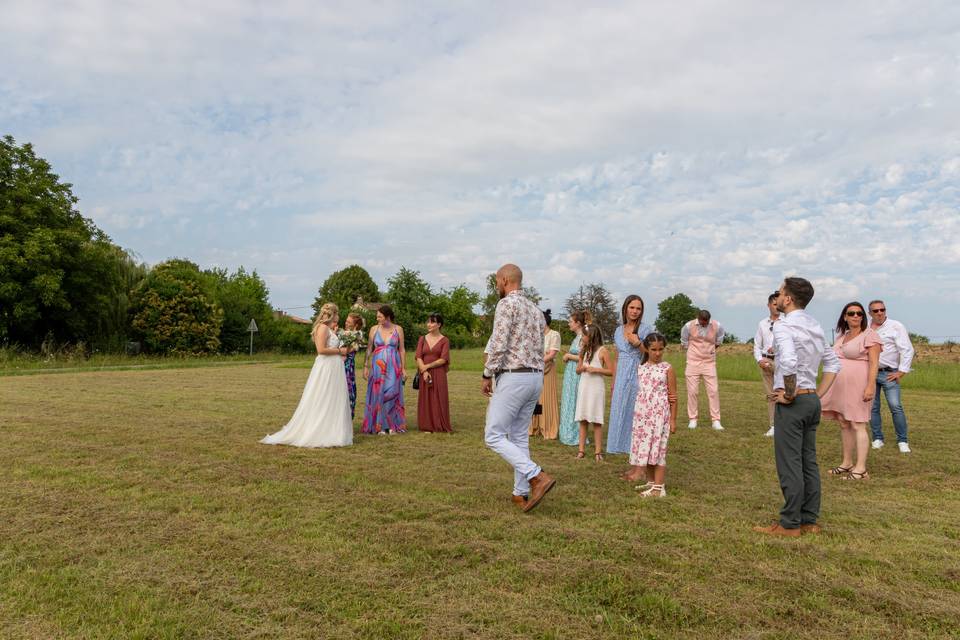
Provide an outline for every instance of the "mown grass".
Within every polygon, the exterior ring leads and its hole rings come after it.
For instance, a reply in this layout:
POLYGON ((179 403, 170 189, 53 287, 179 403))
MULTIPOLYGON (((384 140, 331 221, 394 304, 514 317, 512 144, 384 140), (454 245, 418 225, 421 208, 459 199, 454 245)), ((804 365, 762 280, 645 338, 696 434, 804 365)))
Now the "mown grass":
MULTIPOLYGON (((759 381, 721 381, 725 433, 681 428, 671 442, 667 500, 643 501, 616 477, 626 458, 613 457, 603 464, 573 460, 573 450, 555 442, 534 441, 533 455, 560 483, 538 511, 523 516, 508 503, 512 477, 504 463, 482 445, 484 407, 475 370, 451 373, 455 433, 361 438, 350 449, 306 450, 258 445, 257 440, 289 419, 307 375, 303 369, 280 364, 204 369, 74 373, 6 378, 0 391, 0 638, 939 638, 960 636, 960 448, 955 429, 960 413, 953 394, 915 389, 905 394, 914 454, 900 455, 890 447, 870 456, 871 481, 852 484, 824 476, 823 536, 771 541, 752 533, 749 527, 775 518, 780 501, 759 381)), ((837 461, 837 427, 827 422, 819 433, 822 468, 837 461)), ((408 414, 415 425, 415 398, 408 389, 408 414)), ((453 354, 461 366, 471 367, 469 352, 453 354)))

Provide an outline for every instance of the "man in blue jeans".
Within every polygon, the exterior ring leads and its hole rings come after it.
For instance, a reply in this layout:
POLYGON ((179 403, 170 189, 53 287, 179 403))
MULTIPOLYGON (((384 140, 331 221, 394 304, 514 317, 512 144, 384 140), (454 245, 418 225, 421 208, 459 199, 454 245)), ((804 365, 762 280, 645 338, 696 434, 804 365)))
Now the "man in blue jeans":
POLYGON ((885 303, 881 300, 873 300, 868 305, 872 327, 882 339, 882 349, 879 360, 878 374, 876 383, 877 387, 872 406, 871 427, 873 435, 872 449, 879 449, 884 446, 880 408, 880 393, 882 389, 892 416, 900 452, 907 453, 911 451, 908 442, 907 423, 900 396, 900 379, 909 372, 914 354, 914 349, 910 341, 908 332, 902 323, 887 317, 885 303))

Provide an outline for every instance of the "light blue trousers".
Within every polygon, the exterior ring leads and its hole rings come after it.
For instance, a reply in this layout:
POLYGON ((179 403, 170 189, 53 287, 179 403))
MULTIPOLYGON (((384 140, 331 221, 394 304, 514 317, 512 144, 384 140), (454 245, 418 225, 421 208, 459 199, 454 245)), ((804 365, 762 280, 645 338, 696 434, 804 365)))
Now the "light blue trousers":
POLYGON ((485 444, 507 461, 515 469, 515 476, 513 494, 527 496, 530 490, 529 480, 541 473, 541 468, 530 459, 528 429, 535 406, 540 396, 543 384, 543 373, 532 372, 528 373, 504 373, 496 380, 494 393, 488 405, 485 428, 485 444))

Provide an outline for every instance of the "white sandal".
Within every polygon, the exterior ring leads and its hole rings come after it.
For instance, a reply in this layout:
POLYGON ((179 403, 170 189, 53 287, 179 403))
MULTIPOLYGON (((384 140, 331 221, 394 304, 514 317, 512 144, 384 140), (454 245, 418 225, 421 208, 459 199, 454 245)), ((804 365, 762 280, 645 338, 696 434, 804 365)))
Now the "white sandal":
POLYGON ((636 485, 635 488, 637 490, 644 491, 649 489, 654 484, 648 481, 647 483, 636 485))
POLYGON ((640 496, 644 498, 651 497, 657 497, 661 498, 666 497, 666 493, 665 488, 663 484, 652 484, 649 488, 641 493, 640 496))

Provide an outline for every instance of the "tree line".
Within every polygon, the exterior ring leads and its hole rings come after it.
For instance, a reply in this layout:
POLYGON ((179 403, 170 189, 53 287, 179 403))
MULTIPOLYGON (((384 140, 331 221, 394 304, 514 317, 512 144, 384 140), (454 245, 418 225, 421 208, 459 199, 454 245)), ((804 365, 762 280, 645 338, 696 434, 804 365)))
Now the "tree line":
MULTIPOLYGON (((84 349, 119 353, 133 344, 152 354, 183 355, 244 352, 248 346, 250 320, 257 323, 256 349, 296 353, 311 353, 310 326, 293 322, 272 309, 266 284, 256 271, 205 269, 185 258, 174 258, 149 267, 118 245, 79 212, 71 184, 61 181, 47 161, 37 156, 31 144, 19 145, 8 135, 0 141, 0 347, 48 350, 64 344, 82 345, 84 349)), ((488 275, 483 295, 462 284, 436 290, 417 271, 404 267, 387 280, 387 289, 382 292, 367 271, 353 264, 329 275, 319 288, 313 307, 315 313, 325 302, 336 302, 343 318, 349 310, 362 314, 370 327, 379 304, 390 303, 411 347, 424 332, 426 316, 436 311, 444 316, 444 332, 456 348, 484 345, 499 298, 493 273, 488 275)), ((619 320, 620 308, 602 282, 582 285, 568 297, 557 316, 588 309, 609 340, 619 320)), ((674 342, 679 339, 680 326, 694 317, 697 310, 683 293, 660 302, 656 328, 674 342)), ((535 287, 525 287, 521 292, 537 305, 543 300, 535 287)), ((568 342, 572 337, 563 319, 552 322, 568 342)))

